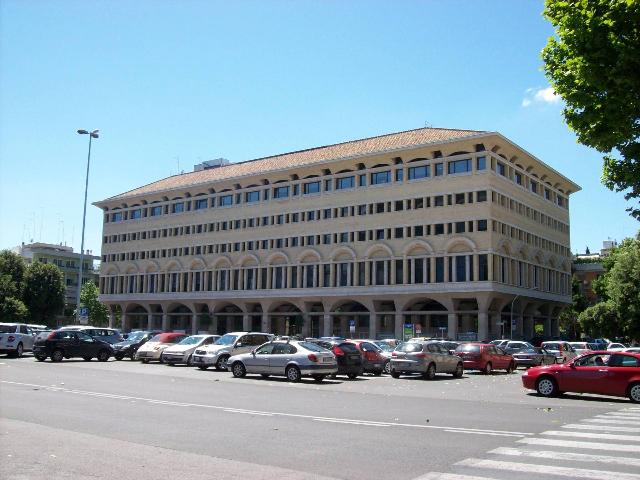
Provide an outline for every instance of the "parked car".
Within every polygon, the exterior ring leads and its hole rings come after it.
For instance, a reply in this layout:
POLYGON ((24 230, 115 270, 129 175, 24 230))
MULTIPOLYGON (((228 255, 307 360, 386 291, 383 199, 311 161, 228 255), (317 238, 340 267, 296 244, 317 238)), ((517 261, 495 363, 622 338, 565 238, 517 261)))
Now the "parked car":
POLYGON ((587 342, 569 342, 569 344, 574 350, 578 356, 591 351, 598 350, 598 346, 596 344, 587 342))
POLYGON ((640 347, 629 347, 624 350, 624 352, 633 353, 640 353, 640 347))
POLYGON ((174 333, 161 333, 154 336, 141 346, 138 349, 135 355, 135 359, 139 360, 143 363, 147 363, 150 361, 162 361, 162 354, 164 350, 170 346, 180 342, 188 336, 184 334, 172 332, 174 333))
POLYGON ((532 368, 523 373, 522 380, 524 388, 535 390, 541 395, 547 397, 555 396, 565 392, 589 393, 622 397, 628 397, 632 402, 640 403, 640 354, 624 352, 597 351, 589 353, 563 364, 532 368))
POLYGON ((624 344, 620 343, 611 343, 607 346, 606 350, 609 351, 619 351, 617 352, 623 351, 627 348, 624 344))
POLYGON ((240 354, 250 352, 255 348, 273 339, 273 335, 265 333, 255 332, 231 332, 224 335, 214 342, 212 344, 196 349, 192 357, 192 364, 203 370, 212 366, 219 370, 228 370, 227 363, 230 357, 240 354))
POLYGON ((69 330, 80 331, 93 337, 99 340, 112 344, 118 343, 124 340, 124 339, 118 330, 106 328, 100 328, 89 326, 83 326, 74 325, 70 326, 61 327, 60 330, 69 330))
POLYGON ((494 345, 499 347, 503 345, 505 345, 512 340, 506 339, 497 339, 489 342, 489 344, 494 345))
POLYGON ((370 340, 349 340, 349 342, 354 344, 362 354, 363 367, 364 373, 371 373, 377 376, 381 375, 384 371, 385 365, 389 360, 383 353, 382 349, 370 340))
POLYGON ((380 340, 371 341, 381 349, 381 353, 385 358, 385 362, 383 368, 383 372, 390 375, 390 361, 392 357, 392 353, 394 350, 394 348, 388 341, 380 340))
POLYGON ((230 358, 229 364, 234 377, 243 377, 248 373, 260 374, 267 379, 270 375, 285 376, 290 382, 298 382, 304 376, 310 376, 320 383, 326 376, 335 374, 339 371, 336 358, 331 352, 314 343, 296 340, 290 341, 275 340, 264 344, 248 353, 236 355, 230 358))
POLYGON ((504 370, 508 373, 513 372, 516 367, 516 363, 513 357, 494 345, 474 342, 476 343, 467 343, 459 345, 455 352, 458 356, 462 358, 465 370, 479 370, 488 375, 495 370, 504 370))
POLYGON ((140 347, 152 338, 160 333, 159 331, 135 331, 128 334, 127 338, 121 342, 113 344, 115 360, 121 360, 128 356, 133 361, 135 358, 135 354, 140 347))
POLYGON ((449 351, 449 352, 454 353, 456 349, 460 344, 460 342, 457 342, 449 340, 437 340, 443 347, 449 351))
POLYGON ((516 363, 516 367, 525 366, 523 367, 528 367, 553 364, 556 363, 556 355, 541 347, 532 347, 522 349, 515 353, 511 354, 516 363))
POLYGON ((0 353, 7 354, 17 358, 22 357, 24 351, 31 351, 33 348, 35 337, 34 333, 27 325, 18 323, 0 323, 0 353))
POLYGON ((520 350, 534 348, 530 343, 522 341, 510 341, 498 347, 507 353, 512 355, 517 352, 522 351, 520 350))
POLYGON ((434 341, 426 342, 408 342, 395 349, 393 353, 390 368, 392 378, 399 378, 401 374, 414 373, 420 373, 426 379, 432 380, 437 373, 447 373, 452 375, 457 378, 462 377, 464 369, 463 362, 459 356, 451 354, 440 342, 434 341))
POLYGON ((82 358, 86 361, 91 361, 95 356, 99 361, 106 362, 114 353, 113 347, 109 343, 99 340, 80 331, 68 330, 57 330, 49 333, 46 338, 38 337, 36 340, 33 349, 34 357, 39 361, 44 361, 48 357, 54 362, 59 362, 66 358, 82 358))
POLYGON ((578 355, 573 348, 568 342, 564 341, 545 341, 540 345, 548 351, 554 353, 556 356, 556 363, 564 363, 576 357, 578 355))
POLYGON ((197 348, 212 344, 221 337, 218 335, 192 335, 182 340, 178 343, 168 347, 161 353, 161 361, 169 365, 182 364, 192 365, 192 355, 197 348))
POLYGON ((354 379, 364 374, 363 359, 359 349, 352 343, 342 340, 337 340, 325 341, 321 340, 316 343, 322 347, 332 352, 336 358, 338 367, 337 375, 345 375, 350 379, 354 379))

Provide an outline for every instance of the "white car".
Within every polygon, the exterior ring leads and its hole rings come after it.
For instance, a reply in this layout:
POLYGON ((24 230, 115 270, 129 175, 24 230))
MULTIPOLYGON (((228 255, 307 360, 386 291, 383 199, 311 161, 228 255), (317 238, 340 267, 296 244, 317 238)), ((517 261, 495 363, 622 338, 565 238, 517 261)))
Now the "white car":
POLYGON ((624 344, 618 343, 611 343, 607 346, 606 351, 623 352, 627 348, 624 344))
POLYGON ((541 347, 545 349, 556 356, 556 363, 560 364, 565 363, 570 360, 576 357, 577 355, 574 348, 566 341, 556 340, 558 341, 548 341, 542 342, 541 347))
POLYGON ((219 370, 228 370, 227 364, 230 358, 235 355, 250 352, 257 347, 273 339, 273 335, 265 333, 255 332, 231 332, 222 336, 215 342, 202 348, 197 348, 192 356, 192 364, 203 370, 212 366, 219 370))
POLYGON ((597 350, 597 346, 594 344, 586 342, 569 342, 569 346, 570 344, 574 349, 575 350, 577 355, 581 355, 587 352, 597 350))
POLYGON ((24 324, 14 323, 0 323, 0 353, 4 353, 18 358, 21 357, 24 351, 32 351, 35 338, 34 334, 28 326, 24 324))
POLYGON ((630 347, 625 349, 624 352, 635 353, 640 353, 640 347, 636 346, 637 347, 630 347))
POLYGON ((192 365, 192 353, 199 347, 209 345, 219 339, 220 335, 192 335, 175 344, 168 347, 161 353, 161 362, 171 365, 180 364, 192 365))
POLYGON ((150 361, 162 361, 162 354, 165 349, 180 342, 188 336, 181 333, 161 333, 152 338, 138 349, 135 356, 136 360, 139 360, 143 363, 147 363, 150 361))

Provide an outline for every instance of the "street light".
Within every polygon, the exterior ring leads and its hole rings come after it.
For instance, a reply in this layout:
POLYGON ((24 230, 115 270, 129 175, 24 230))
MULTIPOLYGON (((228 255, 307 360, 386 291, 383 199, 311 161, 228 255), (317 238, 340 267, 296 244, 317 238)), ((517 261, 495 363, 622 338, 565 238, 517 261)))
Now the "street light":
MULTIPOLYGON (((522 294, 517 294, 514 298, 511 303, 510 316, 510 321, 511 337, 513 333, 513 310, 514 304, 516 299, 522 296, 522 294)), ((504 323, 503 321, 502 332, 502 339, 504 339, 504 323)), ((538 290, 538 286, 536 286, 529 290, 537 291, 538 290)))
POLYGON ((87 162, 84 199, 82 229, 81 246, 80 257, 79 276, 76 300, 76 319, 77 323, 80 323, 80 294, 82 286, 83 265, 84 257, 84 243, 85 229, 86 213, 87 197, 89 173, 91 148, 92 138, 99 138, 98 130, 94 130, 90 132, 86 130, 80 129, 76 132, 81 135, 89 135, 89 142, 87 162))

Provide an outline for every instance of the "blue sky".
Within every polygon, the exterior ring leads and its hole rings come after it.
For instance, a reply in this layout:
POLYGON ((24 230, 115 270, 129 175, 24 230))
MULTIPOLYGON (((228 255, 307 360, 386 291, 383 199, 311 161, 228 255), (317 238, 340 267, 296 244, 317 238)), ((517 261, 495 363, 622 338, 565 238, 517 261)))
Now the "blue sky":
MULTIPOLYGON (((65 242, 79 250, 88 137, 75 134, 76 129, 100 129, 101 137, 93 143, 88 202, 100 200, 170 175, 208 159, 222 157, 237 161, 425 126, 498 131, 582 186, 583 190, 571 197, 571 251, 599 250, 602 240, 633 236, 640 225, 626 214, 624 198, 600 185, 601 155, 578 144, 561 119, 562 104, 548 92, 539 54, 553 28, 541 17, 543 1, 236 1, 43 1, 1 0, 0 11, 0 248, 12 247, 23 241, 65 242)), ((100 251, 102 217, 99 208, 88 206, 85 248, 100 251)))

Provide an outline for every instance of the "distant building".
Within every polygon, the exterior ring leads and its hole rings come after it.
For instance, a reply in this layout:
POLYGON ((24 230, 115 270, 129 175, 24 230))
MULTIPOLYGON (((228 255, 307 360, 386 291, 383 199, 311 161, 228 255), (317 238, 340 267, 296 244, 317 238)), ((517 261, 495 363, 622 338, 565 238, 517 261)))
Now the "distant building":
MULTIPOLYGON (((64 275, 64 280, 66 288, 65 299, 65 309, 74 309, 76 305, 80 259, 80 254, 74 252, 72 247, 60 245, 43 243, 39 243, 23 244, 13 250, 24 258, 27 263, 38 261, 45 264, 49 263, 58 266, 64 275)), ((90 280, 97 284, 99 280, 99 265, 95 265, 95 262, 101 260, 99 256, 91 255, 91 251, 86 251, 84 256, 83 277, 83 284, 90 280)))
POLYGON ((600 299, 593 290, 592 282, 605 273, 601 258, 608 256, 613 248, 617 247, 617 242, 614 240, 603 241, 603 246, 599 254, 593 254, 589 253, 581 254, 575 254, 572 266, 573 277, 579 281, 581 286, 581 292, 591 305, 597 303, 600 299))

